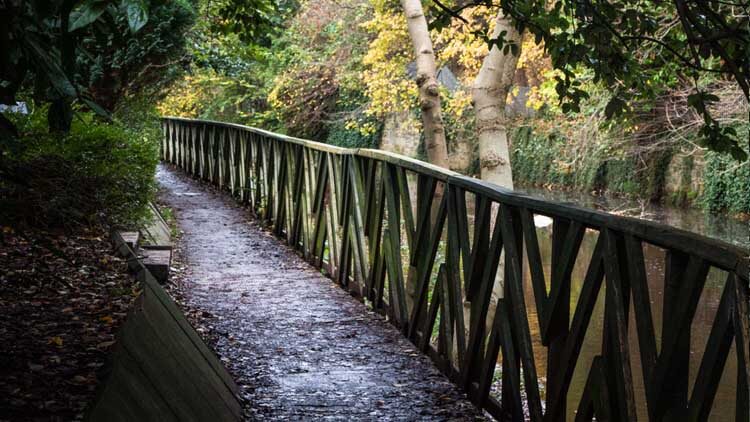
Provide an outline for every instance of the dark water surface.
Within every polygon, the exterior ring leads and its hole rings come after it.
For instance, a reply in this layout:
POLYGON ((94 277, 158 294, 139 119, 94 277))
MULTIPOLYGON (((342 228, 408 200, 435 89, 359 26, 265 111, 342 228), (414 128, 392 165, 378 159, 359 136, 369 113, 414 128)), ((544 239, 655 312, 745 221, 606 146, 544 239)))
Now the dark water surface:
POLYGON ((698 208, 680 208, 647 203, 621 198, 615 198, 578 192, 556 191, 524 186, 516 189, 533 196, 554 201, 570 203, 575 205, 624 215, 654 221, 709 237, 717 239, 746 248, 750 248, 750 222, 742 221, 724 214, 710 214, 698 208))

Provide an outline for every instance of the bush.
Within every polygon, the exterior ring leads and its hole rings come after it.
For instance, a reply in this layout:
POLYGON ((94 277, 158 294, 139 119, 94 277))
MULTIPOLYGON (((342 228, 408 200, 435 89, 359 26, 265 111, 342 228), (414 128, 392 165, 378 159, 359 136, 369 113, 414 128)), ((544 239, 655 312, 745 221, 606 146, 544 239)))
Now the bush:
POLYGON ((24 225, 47 228, 69 228, 102 221, 113 225, 128 226, 142 223, 147 215, 147 205, 155 190, 154 174, 157 161, 158 144, 148 137, 129 129, 118 123, 99 122, 91 113, 78 113, 68 134, 48 133, 46 122, 46 111, 39 108, 27 116, 7 116, 14 119, 19 130, 20 142, 10 147, 3 155, 0 170, 0 216, 5 224, 24 225))
POLYGON ((738 214, 750 214, 750 161, 739 163, 728 155, 709 151, 706 155, 706 169, 704 173, 704 191, 700 201, 702 206, 711 212, 726 211, 738 214))

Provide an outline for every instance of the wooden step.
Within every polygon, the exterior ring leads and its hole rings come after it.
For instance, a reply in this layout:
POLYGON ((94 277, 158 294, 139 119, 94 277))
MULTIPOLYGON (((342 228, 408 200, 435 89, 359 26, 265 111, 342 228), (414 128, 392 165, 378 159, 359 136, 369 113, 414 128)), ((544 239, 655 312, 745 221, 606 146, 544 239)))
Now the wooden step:
POLYGON ((139 231, 123 231, 118 233, 125 244, 129 247, 134 251, 138 250, 139 243, 140 245, 141 236, 139 231))
POLYGON ((172 250, 171 246, 165 246, 143 245, 140 251, 140 254, 144 265, 159 283, 163 284, 168 281, 171 262, 171 256, 172 250))

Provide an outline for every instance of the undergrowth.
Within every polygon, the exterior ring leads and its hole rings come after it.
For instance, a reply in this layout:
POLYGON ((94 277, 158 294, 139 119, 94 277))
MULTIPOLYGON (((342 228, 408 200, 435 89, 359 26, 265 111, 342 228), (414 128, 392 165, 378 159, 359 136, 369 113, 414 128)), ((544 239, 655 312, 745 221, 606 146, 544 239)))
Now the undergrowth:
POLYGON ((70 228, 101 223, 126 226, 138 225, 147 217, 147 206, 155 190, 155 168, 158 158, 158 144, 153 126, 148 130, 146 126, 130 128, 121 123, 110 123, 102 121, 90 113, 77 113, 69 134, 51 133, 47 130, 46 108, 32 106, 29 115, 8 115, 15 123, 19 132, 19 140, 5 146, 0 163, 0 217, 5 225, 28 226, 38 228, 70 228))

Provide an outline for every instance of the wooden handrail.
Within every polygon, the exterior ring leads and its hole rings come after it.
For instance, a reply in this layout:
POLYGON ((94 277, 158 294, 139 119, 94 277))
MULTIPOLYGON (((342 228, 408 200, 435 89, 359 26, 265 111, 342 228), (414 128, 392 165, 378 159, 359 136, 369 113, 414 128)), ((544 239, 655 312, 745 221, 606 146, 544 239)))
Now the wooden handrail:
POLYGON ((748 290, 749 250, 661 224, 535 198, 397 154, 371 149, 347 149, 236 124, 169 117, 163 119, 162 158, 195 176, 227 189, 277 233, 346 289, 385 315, 476 402, 500 419, 565 420, 570 383, 599 293, 605 286, 604 343, 589 372, 583 395, 578 405, 578 416, 630 420, 636 418, 630 353, 639 353, 647 392, 646 406, 650 420, 677 419, 706 420, 733 341, 737 356, 736 420, 748 420, 750 372, 748 290), (727 272, 723 295, 690 397, 688 386, 691 323, 711 267, 727 272), (524 257, 528 262, 541 341, 547 348, 546 397, 542 404, 523 289, 524 257), (664 298, 650 298, 643 254, 644 243, 665 249, 664 298), (571 274, 586 229, 599 233, 577 303, 571 308, 571 274), (533 215, 544 215, 552 218, 552 274, 544 274, 533 215), (655 333, 650 301, 660 299, 665 319, 659 339, 655 333), (489 395, 499 355, 502 359, 502 400, 489 395), (632 300, 639 346, 631 346, 627 335, 632 300), (467 193, 474 199, 474 225, 469 220, 467 193), (416 176, 416 205, 406 176, 416 176), (491 294, 496 287, 504 292, 498 299, 491 294), (502 285, 497 286, 496 272, 502 271, 502 285), (471 309, 465 317, 463 305, 468 303, 471 309), (408 257, 402 253, 402 244, 408 247, 408 257), (521 403, 521 390, 525 391, 525 403, 521 403))

